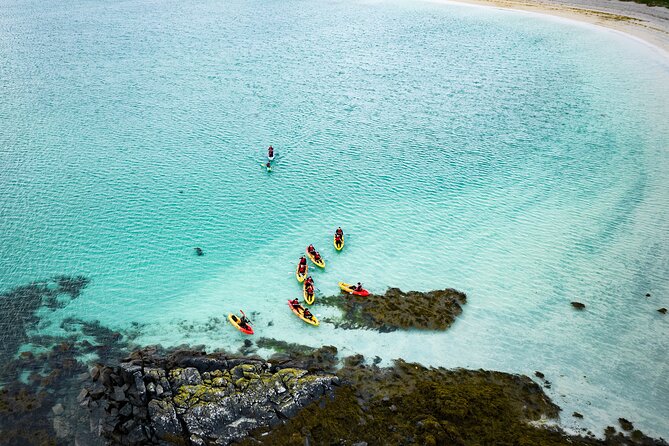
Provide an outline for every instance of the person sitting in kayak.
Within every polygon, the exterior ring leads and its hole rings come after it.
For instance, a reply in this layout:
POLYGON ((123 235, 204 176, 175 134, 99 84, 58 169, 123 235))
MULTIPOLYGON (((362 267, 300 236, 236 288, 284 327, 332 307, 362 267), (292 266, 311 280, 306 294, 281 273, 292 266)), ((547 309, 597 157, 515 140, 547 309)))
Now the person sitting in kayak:
POLYGON ((307 263, 307 261, 305 257, 303 256, 301 256, 299 260, 299 265, 306 265, 307 263))
POLYGON ((298 309, 302 307, 301 306, 298 299, 292 299, 294 300, 290 300, 290 304, 294 307, 298 309))
POLYGON ((300 264, 298 268, 298 273, 300 274, 304 274, 306 272, 306 268, 307 268, 306 264, 300 264))
POLYGON ((337 234, 335 236, 335 242, 337 246, 341 246, 342 242, 342 238, 341 235, 337 234))
POLYGON ((321 257, 319 253, 314 251, 313 256, 315 262, 319 262, 321 259, 321 257))
POLYGON ((357 292, 363 291, 363 288, 360 282, 358 282, 357 285, 358 286, 354 285, 350 288, 354 291, 358 291, 357 292))
POLYGON ((271 169, 271 163, 269 160, 266 164, 266 168, 269 169, 271 169))
POLYGON ((314 293, 314 289, 313 284, 310 284, 305 286, 305 290, 308 296, 309 295, 313 295, 314 293))
POLYGON ((313 317, 312 313, 307 309, 305 308, 303 313, 303 317, 306 319, 307 319, 311 320, 313 317))
POLYGON ((316 251, 313 245, 311 244, 310 244, 307 249, 307 252, 313 255, 313 254, 317 252, 316 251))
POLYGON ((268 149, 268 157, 271 158, 272 158, 274 154, 274 150, 272 146, 270 145, 268 149))
POLYGON ((335 233, 336 236, 338 236, 338 238, 342 238, 343 236, 343 231, 341 227, 338 227, 335 233))
POLYGON ((305 287, 310 285, 313 286, 313 278, 310 276, 308 276, 305 280, 305 287))
POLYGON ((249 325, 250 320, 243 314, 241 318, 239 318, 239 322, 238 324, 241 328, 245 328, 246 329, 250 328, 249 325))

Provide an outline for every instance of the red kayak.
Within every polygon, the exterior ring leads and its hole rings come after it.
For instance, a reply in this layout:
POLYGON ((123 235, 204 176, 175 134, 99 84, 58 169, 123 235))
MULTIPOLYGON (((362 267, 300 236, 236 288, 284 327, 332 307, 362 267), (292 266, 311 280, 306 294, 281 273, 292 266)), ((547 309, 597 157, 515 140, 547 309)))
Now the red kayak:
POLYGON ((338 284, 342 291, 363 297, 369 296, 367 295, 371 294, 367 290, 363 289, 359 291, 354 290, 354 285, 351 285, 343 282, 339 282, 338 284))

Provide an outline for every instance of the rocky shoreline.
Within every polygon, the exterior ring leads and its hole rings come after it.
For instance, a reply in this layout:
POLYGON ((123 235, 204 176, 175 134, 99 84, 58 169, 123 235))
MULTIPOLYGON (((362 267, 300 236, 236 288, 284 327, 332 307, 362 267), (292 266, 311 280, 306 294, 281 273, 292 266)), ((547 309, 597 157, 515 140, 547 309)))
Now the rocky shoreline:
MULTIPOLYGON (((85 277, 60 277, 23 286, 1 296, 6 309, 19 302, 30 317, 24 318, 5 344, 5 362, 0 370, 0 445, 225 445, 230 444, 301 445, 340 444, 344 445, 513 444, 577 445, 610 444, 667 445, 666 441, 648 438, 623 417, 619 420, 621 432, 608 426, 602 440, 589 433, 584 437, 569 436, 556 427, 560 410, 542 391, 550 386, 541 372, 536 372, 537 382, 525 376, 489 371, 434 369, 397 360, 389 367, 378 367, 382 358, 368 360, 359 355, 340 359, 334 346, 314 348, 268 338, 246 339, 238 352, 204 352, 202 347, 189 346, 168 350, 157 347, 138 348, 132 341, 133 333, 118 333, 97 323, 68 318, 60 324, 64 336, 40 336, 33 331, 39 320, 35 314, 37 308, 60 308, 78 297, 89 281, 85 277), (16 355, 19 346, 28 344, 32 347, 16 355), (265 359, 255 355, 259 348, 270 357, 265 359)), ((325 298, 326 304, 340 307, 353 326, 386 331, 407 328, 446 329, 461 312, 467 296, 452 289, 420 293, 391 289, 383 296, 372 296, 364 301, 348 295, 325 298)), ((6 313, 2 322, 9 326, 12 316, 6 313)))
POLYGON ((380 368, 357 355, 338 360, 336 348, 327 346, 316 349, 284 344, 284 351, 266 360, 256 357, 182 350, 167 352, 150 349, 136 351, 117 366, 94 366, 91 371, 91 379, 79 395, 79 402, 90 410, 90 426, 111 445, 259 445, 323 445, 327 444, 358 445, 518 444, 575 445, 625 444, 666 445, 664 441, 650 439, 629 425, 622 426, 633 433, 626 435, 608 427, 605 439, 569 436, 549 422, 557 421, 560 410, 529 377, 485 370, 437 369, 397 360, 391 367, 380 368))
MULTIPOLYGON (((117 367, 95 366, 91 371, 92 384, 85 387, 79 395, 80 403, 91 410, 91 426, 95 427, 99 435, 114 444, 131 445, 155 444, 200 445, 226 445, 246 437, 254 428, 274 426, 294 417, 301 409, 324 396, 332 396, 339 383, 337 376, 324 370, 309 370, 305 360, 288 360, 274 363, 257 358, 216 353, 207 355, 203 352, 177 351, 164 356, 151 349, 136 351, 117 367)), ((332 355, 331 348, 325 347, 314 352, 314 357, 332 355)))

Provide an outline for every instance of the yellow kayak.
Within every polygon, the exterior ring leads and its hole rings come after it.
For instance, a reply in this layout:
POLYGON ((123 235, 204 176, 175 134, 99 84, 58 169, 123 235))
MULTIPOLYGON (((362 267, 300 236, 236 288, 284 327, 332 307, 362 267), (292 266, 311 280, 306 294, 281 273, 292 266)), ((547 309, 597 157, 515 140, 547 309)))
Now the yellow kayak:
POLYGON ((293 312, 295 314, 301 319, 305 322, 309 324, 314 326, 318 326, 319 322, 316 317, 312 315, 311 319, 306 318, 303 316, 304 310, 301 306, 297 307, 292 304, 290 300, 289 299, 288 304, 289 306, 293 312))
POLYGON ((341 251, 343 249, 345 241, 344 236, 342 236, 342 240, 340 245, 337 244, 336 240, 336 236, 334 236, 333 239, 333 244, 335 248, 337 251, 341 251))
POLYGON ((239 324, 239 318, 235 315, 231 313, 228 315, 228 319, 232 325, 240 331, 245 334, 250 334, 248 335, 254 334, 253 330, 250 326, 242 327, 239 324))
POLYGON ((308 294, 306 288, 306 283, 303 283, 303 295, 304 299, 307 304, 311 305, 314 303, 315 299, 315 291, 314 289, 314 294, 308 294))
POLYGON ((305 270, 303 274, 300 274, 299 271, 299 263, 296 269, 296 277, 298 281, 298 282, 303 283, 306 278, 308 274, 308 265, 305 265, 305 270))
POLYGON ((319 262, 315 261, 313 256, 307 251, 306 252, 306 253, 309 259, 317 266, 321 268, 323 268, 325 267, 325 263, 322 257, 321 256, 321 260, 319 262))

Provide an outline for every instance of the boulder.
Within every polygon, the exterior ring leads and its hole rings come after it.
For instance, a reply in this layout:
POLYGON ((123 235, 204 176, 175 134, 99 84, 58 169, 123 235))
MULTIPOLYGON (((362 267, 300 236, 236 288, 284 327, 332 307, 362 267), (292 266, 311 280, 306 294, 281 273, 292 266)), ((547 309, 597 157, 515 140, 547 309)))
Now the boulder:
POLYGON ((179 437, 183 437, 184 434, 181 425, 178 421, 174 407, 171 402, 162 400, 154 399, 149 402, 148 407, 148 412, 151 420, 151 424, 158 439, 164 440, 172 438, 175 436, 179 437))

